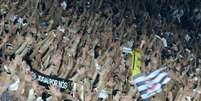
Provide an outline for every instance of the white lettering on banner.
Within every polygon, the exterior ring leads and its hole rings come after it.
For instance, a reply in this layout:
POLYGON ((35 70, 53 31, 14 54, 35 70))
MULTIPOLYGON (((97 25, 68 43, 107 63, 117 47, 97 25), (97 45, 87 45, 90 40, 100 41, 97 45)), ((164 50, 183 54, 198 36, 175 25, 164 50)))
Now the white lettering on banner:
POLYGON ((44 83, 49 84, 48 82, 48 78, 45 77, 44 79, 44 83))
POLYGON ((65 88, 67 88, 63 85, 65 85, 65 82, 62 81, 62 87, 65 88))
POLYGON ((66 88, 68 87, 68 83, 66 82, 65 81, 63 86, 61 87, 66 88))
POLYGON ((68 87, 68 83, 67 83, 63 81, 54 80, 50 78, 44 77, 40 75, 39 74, 37 80, 43 83, 46 83, 47 84, 56 86, 60 88, 64 88, 64 89, 68 87))
POLYGON ((37 78, 36 74, 32 72, 31 75, 32 73, 32 78, 35 80, 37 78))
POLYGON ((67 89, 71 90, 73 86, 73 82, 69 80, 64 81, 66 80, 59 78, 54 78, 49 76, 45 76, 45 74, 41 74, 39 71, 39 73, 36 71, 32 71, 31 74, 33 79, 38 81, 44 84, 41 85, 45 84, 52 85, 56 86, 60 88, 67 89))
POLYGON ((43 82, 43 78, 45 77, 41 76, 40 80, 42 81, 40 82, 43 82))
POLYGON ((37 80, 40 81, 41 81, 42 76, 40 75, 39 74, 37 80))
POLYGON ((50 81, 49 84, 52 85, 53 85, 53 80, 51 79, 48 80, 50 81))
POLYGON ((58 81, 56 80, 54 80, 54 85, 57 86, 58 81))
POLYGON ((63 88, 61 80, 60 82, 59 80, 58 85, 60 88, 63 88))

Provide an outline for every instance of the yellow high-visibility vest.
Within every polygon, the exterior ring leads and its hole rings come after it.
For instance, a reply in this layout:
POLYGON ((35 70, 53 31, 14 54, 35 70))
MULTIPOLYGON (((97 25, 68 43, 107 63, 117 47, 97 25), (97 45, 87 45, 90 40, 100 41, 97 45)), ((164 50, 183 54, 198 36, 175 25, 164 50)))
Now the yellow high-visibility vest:
POLYGON ((132 57, 132 64, 131 68, 132 72, 131 70, 132 73, 132 77, 133 76, 137 75, 141 73, 140 66, 141 68, 141 55, 140 50, 136 49, 132 51, 134 52, 131 53, 132 57))

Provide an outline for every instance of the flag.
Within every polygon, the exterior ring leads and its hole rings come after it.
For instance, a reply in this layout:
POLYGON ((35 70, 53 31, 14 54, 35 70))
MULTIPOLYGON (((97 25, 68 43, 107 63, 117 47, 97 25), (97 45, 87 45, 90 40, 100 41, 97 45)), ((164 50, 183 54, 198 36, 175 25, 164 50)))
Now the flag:
POLYGON ((141 54, 139 50, 135 49, 136 50, 133 50, 132 54, 131 52, 132 58, 132 67, 131 65, 132 72, 132 76, 133 76, 137 75, 141 73, 140 69, 141 65, 141 54))
POLYGON ((159 69, 148 74, 138 75, 140 76, 134 77, 133 81, 134 80, 135 85, 137 88, 140 94, 143 99, 147 99, 156 94, 161 92, 163 88, 164 85, 168 83, 171 79, 168 75, 164 70, 164 68, 160 68, 162 69, 159 69))

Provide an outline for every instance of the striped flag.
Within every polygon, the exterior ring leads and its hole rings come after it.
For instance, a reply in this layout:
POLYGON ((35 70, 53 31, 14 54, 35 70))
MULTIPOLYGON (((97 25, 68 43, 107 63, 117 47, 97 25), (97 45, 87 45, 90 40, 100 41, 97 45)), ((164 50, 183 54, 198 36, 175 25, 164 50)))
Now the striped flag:
POLYGON ((165 71, 164 73, 164 68, 161 68, 146 75, 144 74, 145 75, 140 75, 136 77, 134 77, 134 82, 140 94, 143 99, 147 99, 156 94, 161 92, 162 91, 162 87, 170 81, 171 79, 165 71))

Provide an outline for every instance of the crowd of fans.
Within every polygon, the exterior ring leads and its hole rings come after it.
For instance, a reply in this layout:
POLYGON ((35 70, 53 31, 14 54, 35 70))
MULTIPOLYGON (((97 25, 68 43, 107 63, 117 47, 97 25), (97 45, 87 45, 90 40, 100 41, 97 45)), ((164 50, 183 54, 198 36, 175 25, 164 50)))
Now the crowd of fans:
POLYGON ((131 77, 131 56, 122 52, 123 47, 134 49, 139 49, 142 55, 141 73, 148 73, 164 66, 172 79, 170 83, 165 87, 163 92, 151 98, 154 101, 201 101, 201 34, 201 0, 0 0, 0 97, 1 101, 62 101, 72 101, 76 100, 83 101, 95 101, 99 100, 112 101, 138 101, 142 100, 137 90, 133 85, 131 77), (61 89, 52 85, 44 85, 37 80, 33 79, 32 69, 36 70, 41 73, 52 77, 65 79, 73 81, 74 84, 72 89, 61 89))

